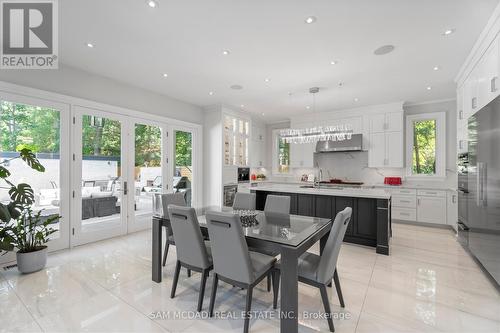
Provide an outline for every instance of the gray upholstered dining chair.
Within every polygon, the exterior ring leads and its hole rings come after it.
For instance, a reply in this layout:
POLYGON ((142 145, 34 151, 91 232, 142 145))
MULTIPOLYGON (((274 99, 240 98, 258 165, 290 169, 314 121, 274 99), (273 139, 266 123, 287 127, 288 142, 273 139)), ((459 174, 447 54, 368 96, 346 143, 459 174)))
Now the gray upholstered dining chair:
POLYGON ((290 197, 288 196, 272 195, 267 195, 264 210, 267 213, 272 213, 289 214, 290 212, 290 197))
MULTIPOLYGON (((214 212, 207 212, 206 217, 210 239, 211 239, 213 260, 214 264, 214 274, 212 291, 209 309, 209 315, 213 317, 213 312, 219 279, 232 285, 242 288, 247 289, 245 313, 250 314, 253 288, 268 275, 268 273, 273 271, 276 258, 257 252, 249 251, 247 245, 239 217, 238 215, 230 213, 214 212)), ((249 323, 249 316, 247 315, 244 322, 244 333, 248 333, 249 323)))
MULTIPOLYGON (((337 262, 344 236, 351 218, 352 212, 352 207, 347 207, 336 215, 335 219, 323 251, 322 256, 307 252, 300 257, 298 263, 298 275, 299 281, 315 287, 319 288, 326 314, 328 314, 327 319, 330 331, 334 333, 334 326, 331 314, 331 310, 327 292, 327 287, 333 278, 341 307, 345 307, 345 305, 336 268, 337 262)), ((277 306, 277 292, 279 289, 279 262, 276 269, 275 278, 273 282, 275 284, 274 289, 275 290, 273 304, 275 310, 277 306)))
POLYGON ((255 210, 256 208, 256 194, 254 193, 247 193, 237 192, 235 196, 232 208, 235 210, 255 210))
MULTIPOLYGON (((163 211, 164 216, 168 216, 168 205, 186 206, 186 202, 183 193, 169 193, 161 195, 161 200, 163 211)), ((170 245, 176 245, 174 240, 173 235, 171 228, 165 227, 166 235, 166 239, 163 257, 162 265, 165 266, 170 245)))
POLYGON ((199 225, 195 210, 195 208, 169 205, 168 210, 172 229, 176 245, 177 260, 171 292, 171 298, 175 298, 175 294, 181 267, 201 273, 201 280, 197 310, 201 312, 206 282, 209 272, 213 268, 211 251, 209 243, 204 241, 199 225))

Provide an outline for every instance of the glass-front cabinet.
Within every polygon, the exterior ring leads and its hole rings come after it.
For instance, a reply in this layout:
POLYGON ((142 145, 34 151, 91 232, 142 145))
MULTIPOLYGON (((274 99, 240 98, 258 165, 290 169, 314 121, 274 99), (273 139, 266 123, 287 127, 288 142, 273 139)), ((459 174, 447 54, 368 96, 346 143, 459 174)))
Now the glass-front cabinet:
POLYGON ((248 120, 228 115, 224 115, 224 143, 223 141, 224 148, 224 166, 248 166, 249 160, 249 139, 250 135, 249 127, 250 125, 248 120))

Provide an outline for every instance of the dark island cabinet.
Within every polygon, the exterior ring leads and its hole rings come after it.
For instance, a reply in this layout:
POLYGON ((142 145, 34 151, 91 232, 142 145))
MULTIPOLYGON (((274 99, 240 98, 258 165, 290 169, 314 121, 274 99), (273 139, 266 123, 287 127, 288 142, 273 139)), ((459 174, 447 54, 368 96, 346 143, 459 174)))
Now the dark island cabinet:
POLYGON ((377 247, 377 252, 385 254, 388 254, 388 245, 385 246, 389 236, 385 236, 387 226, 389 222, 388 211, 389 204, 384 202, 390 202, 390 199, 385 200, 370 198, 340 197, 324 195, 262 191, 252 191, 257 194, 256 207, 259 210, 263 210, 265 205, 266 198, 268 194, 289 196, 291 200, 290 214, 335 219, 336 214, 347 207, 353 208, 353 214, 343 241, 364 245, 377 247), (377 238, 387 238, 382 247, 377 242, 377 238), (378 232, 384 235, 381 237, 376 234, 378 232))
POLYGON ((315 206, 315 217, 326 218, 332 218, 335 214, 335 198, 330 196, 327 196, 319 195, 315 197, 314 208, 315 206))

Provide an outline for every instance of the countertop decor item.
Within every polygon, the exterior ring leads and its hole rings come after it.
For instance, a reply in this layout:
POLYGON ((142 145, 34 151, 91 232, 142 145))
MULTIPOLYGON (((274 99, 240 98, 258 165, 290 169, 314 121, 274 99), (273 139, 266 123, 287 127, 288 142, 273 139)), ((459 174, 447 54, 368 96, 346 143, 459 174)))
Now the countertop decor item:
POLYGON ((397 186, 402 185, 402 181, 401 177, 385 177, 384 182, 384 184, 389 185, 397 186))
POLYGON ((246 228, 247 227, 251 227, 255 226, 259 224, 256 218, 257 214, 259 214, 255 211, 251 210, 237 210, 234 212, 239 215, 242 226, 246 228))

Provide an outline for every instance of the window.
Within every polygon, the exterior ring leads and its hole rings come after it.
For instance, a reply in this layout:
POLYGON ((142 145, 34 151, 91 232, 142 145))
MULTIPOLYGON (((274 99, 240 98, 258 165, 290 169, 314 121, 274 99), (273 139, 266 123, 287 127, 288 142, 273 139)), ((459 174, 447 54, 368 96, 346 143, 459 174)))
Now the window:
POLYGON ((446 162, 445 147, 445 113, 431 113, 429 114, 409 115, 406 122, 407 130, 407 172, 409 177, 445 177, 445 166, 446 162))
POLYGON ((290 170, 290 144, 285 142, 280 136, 280 130, 273 131, 273 136, 275 144, 273 146, 273 173, 278 174, 288 174, 290 170))

